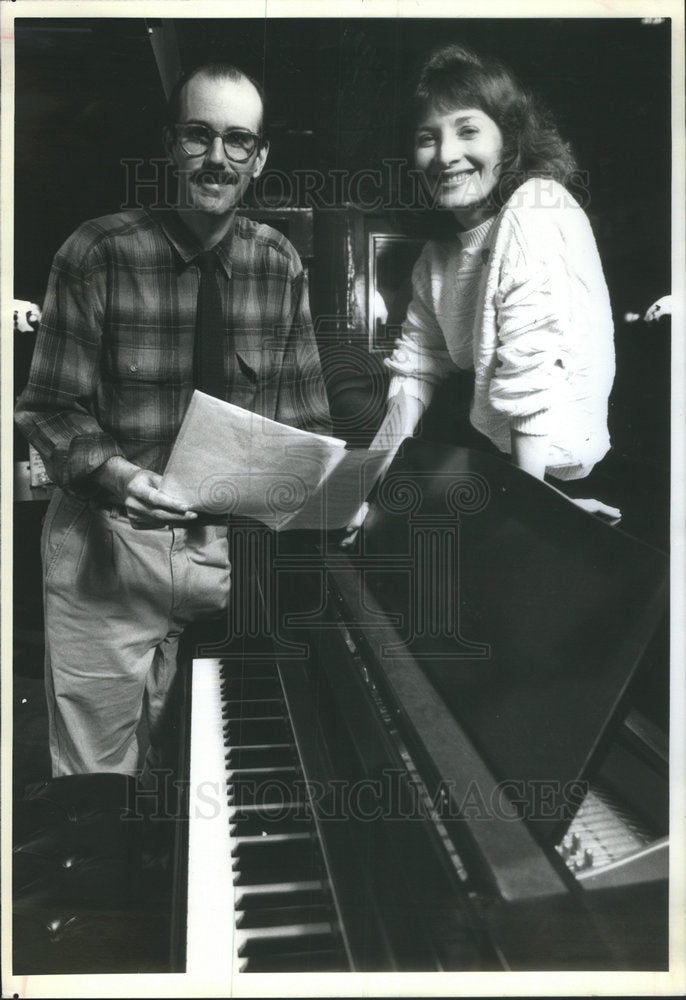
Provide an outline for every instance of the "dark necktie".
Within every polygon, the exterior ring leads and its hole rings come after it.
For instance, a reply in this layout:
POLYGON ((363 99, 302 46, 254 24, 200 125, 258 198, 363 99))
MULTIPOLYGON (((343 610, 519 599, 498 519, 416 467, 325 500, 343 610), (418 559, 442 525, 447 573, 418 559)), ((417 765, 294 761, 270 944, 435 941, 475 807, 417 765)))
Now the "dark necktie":
POLYGON ((200 280, 197 305, 196 326, 194 354, 194 377, 195 387, 203 392, 222 399, 226 399, 225 350, 225 340, 226 334, 221 296, 216 273, 219 263, 216 252, 211 250, 202 252, 195 259, 200 271, 200 280))

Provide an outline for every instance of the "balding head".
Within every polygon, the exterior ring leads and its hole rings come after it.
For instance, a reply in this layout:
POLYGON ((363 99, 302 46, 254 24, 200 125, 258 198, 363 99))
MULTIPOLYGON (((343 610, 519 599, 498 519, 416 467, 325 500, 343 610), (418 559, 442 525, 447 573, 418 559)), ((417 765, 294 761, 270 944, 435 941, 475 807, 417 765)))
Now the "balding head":
POLYGON ((265 97, 263 88, 255 79, 238 67, 230 63, 221 61, 215 61, 200 64, 181 77, 173 89, 168 101, 167 112, 167 125, 172 125, 183 120, 184 100, 188 86, 192 81, 200 77, 212 81, 228 80, 237 83, 243 82, 254 90, 260 104, 260 132, 264 128, 265 97))
POLYGON ((243 72, 228 64, 209 64, 194 71, 178 85, 170 103, 170 111, 175 120, 165 129, 165 145, 178 179, 178 206, 188 224, 206 225, 199 218, 213 216, 217 226, 219 219, 229 220, 239 205, 251 181, 262 172, 268 153, 268 144, 262 133, 263 103, 259 87, 243 72))

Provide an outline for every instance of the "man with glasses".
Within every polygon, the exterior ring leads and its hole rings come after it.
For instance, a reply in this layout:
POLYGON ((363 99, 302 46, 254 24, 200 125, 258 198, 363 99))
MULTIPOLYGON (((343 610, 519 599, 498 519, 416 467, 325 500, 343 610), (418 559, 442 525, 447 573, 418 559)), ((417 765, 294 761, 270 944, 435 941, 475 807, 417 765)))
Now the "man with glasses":
POLYGON ((178 637, 190 621, 219 614, 227 607, 230 578, 226 522, 199 515, 160 491, 161 477, 194 387, 276 420, 314 432, 329 433, 329 413, 309 313, 304 272, 294 249, 280 233, 236 214, 249 182, 262 172, 269 148, 263 133, 263 102, 259 86, 236 67, 212 63, 196 69, 178 84, 170 100, 164 145, 179 182, 176 203, 161 211, 134 209, 85 223, 63 245, 53 263, 29 382, 17 405, 17 422, 41 454, 57 487, 46 516, 42 538, 46 639, 46 680, 53 775, 114 770, 135 775, 139 767, 137 729, 144 711, 153 748, 160 741, 164 703, 176 669, 178 637))

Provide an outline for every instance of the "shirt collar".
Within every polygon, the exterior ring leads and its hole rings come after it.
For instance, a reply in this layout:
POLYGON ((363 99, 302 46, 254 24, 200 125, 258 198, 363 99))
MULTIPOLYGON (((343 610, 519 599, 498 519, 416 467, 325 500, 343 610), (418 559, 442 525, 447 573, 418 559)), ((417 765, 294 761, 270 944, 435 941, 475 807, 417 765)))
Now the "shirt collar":
MULTIPOLYGON (((184 223, 179 215, 175 210, 166 208, 149 212, 153 217, 180 258, 184 265, 191 263, 198 254, 202 252, 204 248, 200 245, 196 237, 184 223)), ((240 219, 234 216, 234 221, 229 230, 220 242, 212 248, 216 251, 219 261, 230 278, 232 274, 231 247, 235 228, 240 219)))

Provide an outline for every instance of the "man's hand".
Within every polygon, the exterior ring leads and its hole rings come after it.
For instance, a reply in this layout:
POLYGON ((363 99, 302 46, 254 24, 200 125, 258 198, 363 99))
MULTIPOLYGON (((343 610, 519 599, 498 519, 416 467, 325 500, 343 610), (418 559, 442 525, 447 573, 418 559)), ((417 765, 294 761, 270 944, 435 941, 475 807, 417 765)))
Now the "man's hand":
POLYGON ((125 507, 132 527, 139 529, 154 528, 173 523, 188 523, 197 518, 197 513, 189 509, 187 505, 175 500, 160 490, 161 475, 150 470, 142 469, 121 457, 116 457, 107 461, 94 475, 98 484, 114 497, 125 507))
POLYGON ((132 528, 158 527, 162 524, 189 522, 197 518, 197 513, 188 509, 187 505, 180 503, 161 491, 159 487, 162 477, 157 473, 148 470, 140 469, 129 481, 126 495, 123 503, 126 508, 132 528))

